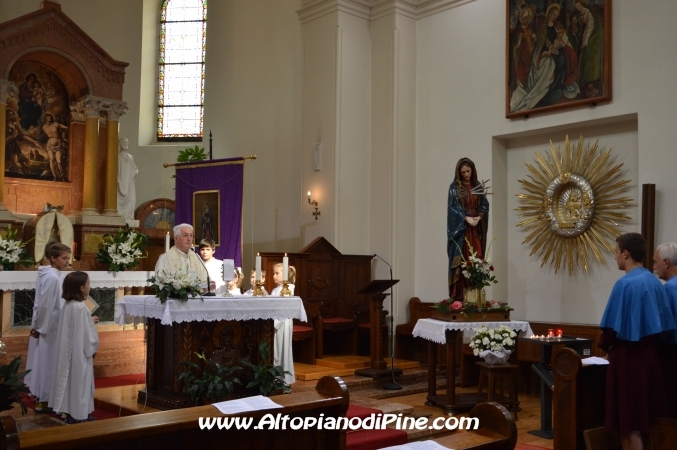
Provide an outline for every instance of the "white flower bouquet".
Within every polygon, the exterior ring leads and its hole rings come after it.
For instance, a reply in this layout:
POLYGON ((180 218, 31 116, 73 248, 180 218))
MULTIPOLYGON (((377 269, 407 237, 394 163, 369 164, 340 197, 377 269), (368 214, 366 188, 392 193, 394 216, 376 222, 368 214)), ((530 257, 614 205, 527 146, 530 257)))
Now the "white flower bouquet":
POLYGON ((175 272, 162 269, 147 281, 152 282, 151 287, 155 292, 155 295, 159 298, 161 303, 165 303, 168 298, 174 298, 184 302, 187 301, 189 296, 192 297, 200 296, 199 280, 196 273, 187 269, 180 270, 175 272))
POLYGON ((29 255, 25 247, 27 243, 20 240, 16 240, 15 238, 19 230, 12 228, 10 224, 6 231, 6 236, 4 239, 0 234, 0 270, 12 270, 17 266, 29 266, 33 264, 33 260, 29 255))
POLYGON ((473 350, 473 354, 484 358, 489 363, 505 363, 511 352, 515 349, 516 343, 517 333, 507 326, 503 325, 496 328, 488 328, 483 324, 482 327, 476 328, 469 345, 473 350))
POLYGON ((136 232, 127 225, 124 229, 119 229, 117 233, 104 235, 103 242, 103 246, 99 251, 95 259, 98 261, 108 265, 110 271, 116 272, 134 268, 138 266, 140 258, 146 257, 146 249, 150 241, 148 236, 142 233, 136 232))

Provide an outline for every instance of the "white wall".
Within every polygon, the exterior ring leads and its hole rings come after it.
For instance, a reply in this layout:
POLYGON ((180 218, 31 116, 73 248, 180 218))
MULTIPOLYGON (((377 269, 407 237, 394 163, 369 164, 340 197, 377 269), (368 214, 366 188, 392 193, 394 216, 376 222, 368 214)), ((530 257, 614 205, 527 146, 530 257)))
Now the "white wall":
MULTIPOLYGON (((517 316, 528 320, 541 319, 588 323, 598 323, 611 286, 622 273, 595 265, 593 276, 570 279, 566 273, 554 275, 550 270, 533 267, 534 260, 526 258, 519 240, 510 237, 516 222, 511 198, 517 178, 524 175, 518 168, 533 160, 533 149, 547 149, 548 139, 563 141, 566 131, 575 136, 582 130, 590 136, 600 135, 602 146, 615 148, 626 163, 626 173, 635 187, 645 183, 657 183, 657 242, 676 239, 672 225, 677 218, 677 207, 670 200, 677 191, 677 179, 672 175, 674 164, 668 164, 677 133, 674 125, 677 64, 674 59, 661 56, 670 52, 668 43, 675 33, 669 19, 677 14, 677 2, 666 0, 651 2, 613 2, 613 43, 612 47, 613 101, 596 107, 585 107, 511 120, 504 118, 505 102, 505 8, 491 0, 477 0, 417 21, 417 101, 416 230, 430 229, 416 234, 416 291, 423 301, 435 301, 444 296, 447 261, 445 247, 446 196, 456 162, 463 155, 475 160, 481 178, 493 177, 495 196, 489 200, 493 204, 490 235, 508 243, 493 247, 494 259, 500 264, 499 273, 502 284, 493 291, 515 303, 517 316), (586 122, 618 117, 637 114, 637 131, 624 131, 622 125, 611 126, 611 130, 585 129, 586 122), (542 288, 546 282, 553 292, 545 304, 532 289, 542 288), (665 30, 667 39, 656 40, 650 30, 665 30), (496 185, 509 185, 507 192, 500 191, 496 185), (522 285, 533 282, 528 291, 522 285)), ((622 226, 623 231, 638 231, 638 221, 622 226)), ((634 188, 633 194, 640 205, 639 192, 634 188)))

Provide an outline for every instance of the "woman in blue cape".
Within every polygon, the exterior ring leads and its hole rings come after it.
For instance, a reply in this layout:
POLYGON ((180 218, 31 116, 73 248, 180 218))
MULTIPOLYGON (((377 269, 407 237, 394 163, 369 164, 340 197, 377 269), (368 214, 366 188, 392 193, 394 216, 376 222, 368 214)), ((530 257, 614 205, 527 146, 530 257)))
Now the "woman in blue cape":
POLYGON ((456 167, 454 180, 449 187, 448 202, 447 233, 448 275, 449 294, 451 301, 459 300, 463 302, 463 294, 469 285, 467 279, 461 275, 461 264, 463 259, 467 260, 471 253, 468 243, 471 245, 478 258, 484 258, 486 245, 488 222, 489 204, 481 184, 478 179, 474 163, 468 158, 463 157, 459 160, 456 167))

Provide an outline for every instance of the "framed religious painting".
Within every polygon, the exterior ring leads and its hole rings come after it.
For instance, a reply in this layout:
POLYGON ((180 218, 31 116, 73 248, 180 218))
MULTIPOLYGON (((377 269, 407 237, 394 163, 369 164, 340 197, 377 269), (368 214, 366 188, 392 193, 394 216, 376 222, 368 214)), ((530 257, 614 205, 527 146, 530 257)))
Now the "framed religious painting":
POLYGON ((220 194, 218 190, 211 190, 207 191, 197 191, 193 193, 193 222, 195 239, 195 243, 199 244, 202 239, 211 239, 215 241, 217 248, 220 244, 219 238, 220 234, 219 230, 220 224, 220 194))
POLYGON ((506 118, 527 117, 532 114, 583 105, 594 105, 611 100, 611 0, 506 0, 506 118))

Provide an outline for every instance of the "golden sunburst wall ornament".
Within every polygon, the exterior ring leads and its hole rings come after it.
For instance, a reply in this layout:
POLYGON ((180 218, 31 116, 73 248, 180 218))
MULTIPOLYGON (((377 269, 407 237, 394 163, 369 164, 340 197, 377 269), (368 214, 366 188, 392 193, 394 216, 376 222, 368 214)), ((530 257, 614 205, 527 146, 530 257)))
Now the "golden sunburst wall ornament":
POLYGON ((563 264, 567 266, 569 275, 573 275, 577 268, 582 266, 587 274, 592 256, 605 266, 604 251, 615 252, 614 240, 620 233, 616 221, 629 220, 629 216, 621 212, 634 199, 620 196, 631 180, 621 180, 620 170, 623 165, 610 162, 611 148, 605 152, 598 152, 598 141, 584 150, 584 140, 582 135, 574 151, 567 135, 563 152, 550 141, 550 153, 543 156, 536 152, 537 167, 525 164, 531 175, 526 175, 530 180, 518 180, 526 192, 517 194, 522 205, 516 209, 524 219, 516 225, 529 233, 522 243, 533 247, 529 256, 536 254, 542 256, 541 267, 549 260, 557 273, 563 264))

